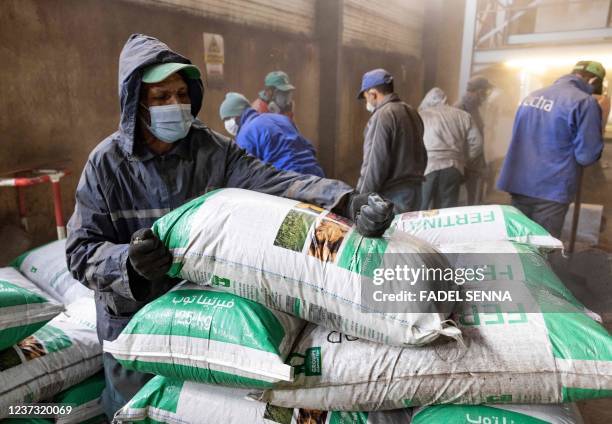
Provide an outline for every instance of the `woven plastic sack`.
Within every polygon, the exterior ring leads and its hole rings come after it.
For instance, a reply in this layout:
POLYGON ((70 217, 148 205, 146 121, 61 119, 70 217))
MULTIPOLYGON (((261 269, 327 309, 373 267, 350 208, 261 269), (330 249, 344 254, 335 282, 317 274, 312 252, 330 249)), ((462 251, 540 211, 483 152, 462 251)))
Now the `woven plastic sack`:
POLYGON ((57 394, 96 373, 102 369, 101 347, 97 338, 95 322, 95 308, 93 299, 84 299, 68 306, 67 310, 52 320, 36 332, 19 343, 0 352, 0 418, 7 416, 9 405, 17 405, 51 399, 57 394))
POLYGON ((67 267, 66 260, 66 251, 65 247, 66 239, 55 241, 24 253, 15 259, 11 264, 41 289, 63 304, 69 304, 82 297, 93 297, 93 291, 89 289, 73 278, 67 267))
MULTIPOLYGON (((442 313, 436 304, 431 304, 430 313, 378 313, 360 301, 362 281, 370 285, 375 269, 385 267, 386 261, 391 260, 415 267, 447 267, 446 259, 427 243, 399 232, 388 231, 384 238, 363 238, 349 221, 315 206, 287 199, 239 189, 222 189, 211 192, 184 205, 156 221, 152 229, 172 251, 174 262, 169 274, 200 284, 211 284, 218 288, 253 300, 312 322, 356 336, 379 342, 401 346, 427 344, 442 334, 459 339, 460 335, 456 328, 445 324, 448 313, 442 313)), ((421 281, 421 287, 443 289, 453 283, 438 281, 421 281)))
POLYGON ((284 362, 305 322, 287 314, 269 309, 255 302, 232 294, 193 284, 184 284, 145 306, 131 319, 128 325, 114 342, 104 342, 104 350, 112 354, 123 366, 140 371, 188 380, 217 384, 248 387, 267 387, 278 381, 291 381, 293 377, 293 368, 284 362))
POLYGON ((118 423, 136 422, 178 424, 220 423, 227 424, 305 424, 309 423, 328 424, 410 424, 410 409, 380 412, 333 412, 313 410, 279 408, 264 403, 251 401, 244 398, 249 391, 242 389, 232 389, 189 382, 182 382, 158 376, 148 382, 134 397, 130 402, 116 414, 115 419, 118 423))
POLYGON ((457 424, 475 423, 508 424, 583 424, 583 421, 575 404, 566 404, 562 405, 472 405, 468 406, 450 405, 440 405, 416 409, 413 414, 412 424, 429 424, 434 423, 457 424))
POLYGON ((51 299, 46 295, 30 281, 12 267, 0 268, 0 350, 11 346, 32 334, 57 315, 64 309, 62 305, 51 299))
POLYGON ((56 415, 56 424, 88 424, 107 423, 107 418, 101 405, 101 396, 105 386, 104 374, 101 372, 59 393, 53 400, 54 403, 68 405, 72 407, 70 414, 56 415))
MULTIPOLYGON (((419 348, 408 347, 400 348, 381 345, 358 339, 312 325, 306 327, 289 360, 295 367, 295 381, 254 395, 255 399, 281 406, 341 410, 373 410, 445 403, 471 404, 502 403, 549 404, 612 396, 612 338, 604 328, 585 313, 584 307, 562 292, 562 283, 551 278, 538 284, 533 281, 510 281, 533 294, 535 302, 547 307, 554 302, 558 312, 528 313, 517 307, 516 312, 499 312, 495 304, 477 306, 475 310, 466 302, 466 313, 455 317, 464 336, 464 343, 436 343, 419 348)), ((503 242, 498 247, 500 261, 512 259, 507 253, 513 248, 525 262, 537 265, 542 259, 534 247, 503 242)), ((520 275, 529 278, 530 267, 498 263, 506 275, 520 275), (515 266, 513 272, 507 273, 506 266, 515 266)), ((490 244, 482 244, 475 248, 464 248, 463 251, 492 253, 496 249, 490 244)), ((482 265, 479 254, 473 254, 474 264, 482 265)), ((496 281, 482 281, 483 286, 493 285, 496 281)), ((497 271, 496 278, 503 278, 502 273, 497 271)), ((457 244, 452 251, 462 251, 457 244)))
POLYGON ((503 205, 480 205, 411 212, 397 215, 392 226, 398 229, 435 245, 459 243, 498 241, 513 241, 532 244, 546 250, 563 248, 562 242, 552 236, 542 227, 530 219, 513 206, 503 205))

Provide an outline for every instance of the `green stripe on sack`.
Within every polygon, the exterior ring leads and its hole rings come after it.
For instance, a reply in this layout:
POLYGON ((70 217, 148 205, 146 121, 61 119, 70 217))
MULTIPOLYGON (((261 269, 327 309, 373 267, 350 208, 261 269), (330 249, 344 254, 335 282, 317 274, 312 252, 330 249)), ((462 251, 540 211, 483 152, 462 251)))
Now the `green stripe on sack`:
MULTIPOLYGON (((204 202, 212 196, 223 190, 221 189, 216 189, 188 202, 172 211, 155 221, 152 227, 153 232, 163 241, 164 245, 170 249, 179 248, 188 247, 191 228, 191 221, 189 218, 196 213, 204 202)), ((178 277, 183 263, 173 263, 171 268, 167 274, 173 277, 178 277)))
POLYGON ((562 359, 596 361, 612 361, 612 341, 607 331, 599 324, 583 313, 575 312, 577 313, 542 313, 546 325, 549 339, 552 347, 554 357, 562 359))
POLYGON ((119 363, 126 368, 146 373, 150 373, 175 379, 192 381, 209 384, 233 387, 238 387, 264 389, 273 387, 273 383, 257 379, 241 376, 227 372, 220 371, 207 368, 167 363, 143 361, 141 360, 130 360, 118 359, 119 363))
POLYGON ((161 376, 155 376, 146 384, 137 393, 126 406, 131 409, 141 409, 151 406, 171 412, 176 413, 177 408, 180 395, 183 386, 183 382, 169 379, 161 376))
POLYGON ((11 306, 24 305, 36 303, 45 303, 49 301, 42 296, 36 293, 5 280, 0 280, 0 308, 10 307, 11 306))
POLYGON ((55 402, 65 404, 70 404, 74 406, 80 406, 100 397, 105 386, 104 374, 101 372, 88 378, 82 382, 67 389, 56 396, 55 402))
POLYGON ((0 330, 0 350, 4 349, 14 344, 19 342, 34 333, 45 325, 48 321, 48 319, 43 320, 43 321, 16 327, 0 330))
POLYGON ((331 411, 329 417, 328 424, 368 424, 368 412, 359 412, 337 411, 331 411))
POLYGON ((369 238, 361 236, 355 229, 346 241, 339 260, 338 261, 338 266, 363 276, 372 277, 375 269, 379 267, 388 246, 388 241, 383 238, 369 238))
POLYGON ((72 346, 73 343, 70 337, 61 329, 50 325, 46 325, 32 335, 43 344, 47 353, 57 352, 72 346))
POLYGON ((515 412, 482 405, 439 405, 424 408, 414 415, 410 424, 423 424, 440 423, 451 424, 482 423, 487 422, 496 423, 511 422, 525 424, 554 424, 539 419, 515 412))
POLYGON ((584 400, 596 399, 599 398, 612 397, 612 390, 600 389, 594 389, 574 388, 562 387, 562 396, 563 402, 574 402, 584 400))
POLYGON ((505 205, 500 205, 504 218, 504 220, 508 237, 512 238, 516 238, 526 242, 528 241, 529 236, 551 236, 545 229, 522 213, 516 207, 505 205))
POLYGON ((279 354, 280 346, 285 336, 284 328, 276 316, 264 306, 250 300, 229 293, 206 290, 176 290, 168 293, 147 305, 132 318, 123 334, 173 335, 212 340, 238 345, 263 351, 279 354))

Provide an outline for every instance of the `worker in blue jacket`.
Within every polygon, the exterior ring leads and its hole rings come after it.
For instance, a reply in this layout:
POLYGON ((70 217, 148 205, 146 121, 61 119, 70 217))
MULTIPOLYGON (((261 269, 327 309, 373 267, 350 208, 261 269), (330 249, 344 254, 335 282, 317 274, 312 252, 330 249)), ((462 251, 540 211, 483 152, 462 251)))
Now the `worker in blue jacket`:
POLYGON ((227 132, 236 138, 236 143, 248 153, 257 158, 276 167, 277 169, 323 177, 324 173, 315 156, 315 150, 311 143, 299 133, 295 125, 289 117, 280 114, 258 113, 251 106, 247 98, 239 93, 229 92, 220 106, 220 116, 223 121, 227 132))
POLYGON ((522 101, 516 114, 511 143, 497 185, 499 189, 511 193, 512 204, 555 236, 560 237, 564 220, 569 204, 573 200, 577 187, 578 167, 591 165, 599 159, 603 148, 602 111, 593 94, 600 94, 606 69, 599 63, 592 61, 578 62, 571 74, 559 78, 553 85, 533 92, 522 101))

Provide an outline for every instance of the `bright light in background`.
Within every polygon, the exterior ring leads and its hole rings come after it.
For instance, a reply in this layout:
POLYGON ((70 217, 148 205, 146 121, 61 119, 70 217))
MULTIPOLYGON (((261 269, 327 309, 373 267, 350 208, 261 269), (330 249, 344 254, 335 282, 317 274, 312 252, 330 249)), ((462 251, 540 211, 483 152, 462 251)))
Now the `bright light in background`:
POLYGON ((569 72, 576 63, 581 60, 592 60, 601 62, 605 68, 612 68, 612 55, 602 55, 600 54, 590 55, 582 53, 580 55, 556 56, 543 56, 518 58, 509 60, 504 63, 508 68, 516 69, 537 75, 541 75, 551 68, 567 68, 569 72))

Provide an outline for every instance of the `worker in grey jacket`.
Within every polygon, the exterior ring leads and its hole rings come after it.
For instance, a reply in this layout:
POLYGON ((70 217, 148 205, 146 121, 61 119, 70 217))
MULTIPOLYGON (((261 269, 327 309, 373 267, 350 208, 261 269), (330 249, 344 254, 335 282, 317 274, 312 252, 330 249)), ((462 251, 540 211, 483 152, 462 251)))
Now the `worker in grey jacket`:
MULTIPOLYGON (((126 42, 119 59, 119 92, 121 109, 119 129, 104 140, 90 154, 77 187, 75 210, 68 224, 68 237, 66 245, 67 262, 73 276, 95 292, 98 338, 102 341, 114 341, 134 314, 147 303, 158 297, 179 281, 165 276, 173 259, 166 246, 149 229, 156 219, 190 200, 216 188, 233 187, 248 189, 320 205, 355 220, 358 233, 369 236, 381 236, 393 218, 392 205, 373 195, 358 195, 345 183, 313 176, 281 171, 250 156, 227 138, 211 130, 196 118, 203 101, 204 90, 199 70, 186 59, 155 38, 135 33, 126 42)), ((152 376, 125 369, 107 352, 103 356, 106 386, 102 396, 102 403, 109 420, 152 376)))
POLYGON ((394 90, 392 76, 383 69, 375 69, 364 74, 358 98, 366 100, 366 108, 372 113, 364 132, 364 155, 357 189, 361 194, 374 191, 391 200, 395 205, 394 213, 400 213, 417 210, 420 206, 421 186, 427 161, 427 155, 423 140, 423 123, 417 112, 401 100, 394 90))
POLYGON ((442 89, 435 87, 428 92, 419 107, 419 113, 424 123, 424 141, 428 156, 428 160, 423 187, 421 209, 428 209, 433 205, 433 209, 457 206, 459 191, 463 178, 466 163, 481 155, 483 146, 482 137, 470 114, 447 104, 447 97, 442 89))

